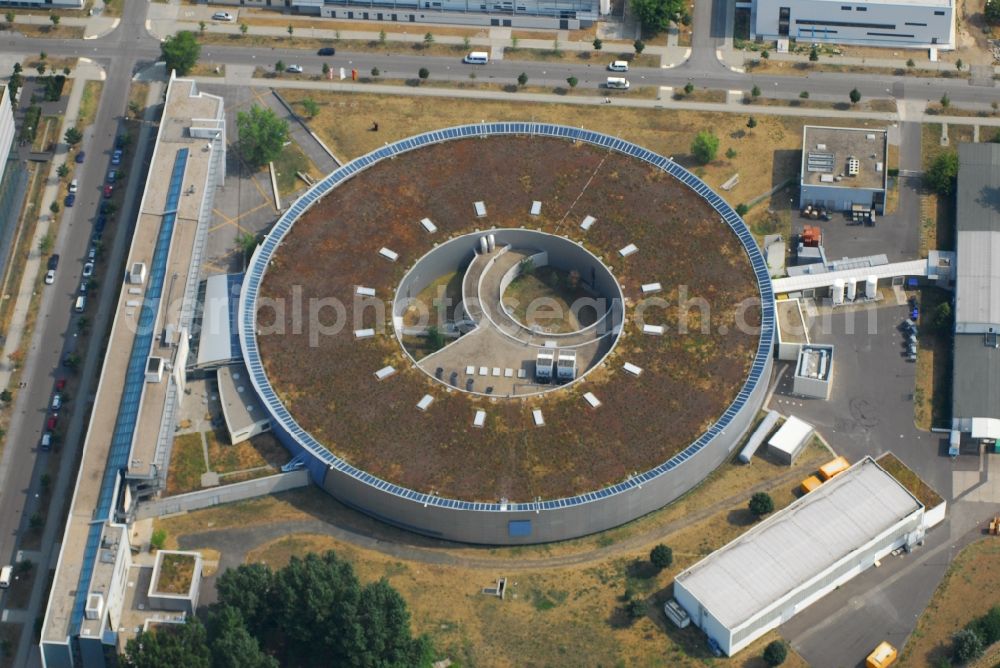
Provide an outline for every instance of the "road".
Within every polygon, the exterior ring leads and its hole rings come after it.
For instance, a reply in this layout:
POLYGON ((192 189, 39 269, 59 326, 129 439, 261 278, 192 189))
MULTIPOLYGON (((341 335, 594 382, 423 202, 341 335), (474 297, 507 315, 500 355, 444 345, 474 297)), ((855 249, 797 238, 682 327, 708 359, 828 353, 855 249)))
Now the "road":
MULTIPOLYGON (((8 447, 0 472, 0 558, 12 561, 18 539, 33 509, 44 454, 35 452, 64 347, 73 343, 74 322, 71 305, 77 286, 110 149, 125 110, 132 74, 159 58, 159 41, 145 29, 148 1, 128 0, 119 27, 94 41, 34 39, 12 34, 0 36, 0 54, 33 54, 44 50, 52 57, 88 57, 105 68, 107 77, 96 120, 84 140, 88 159, 79 174, 81 191, 75 207, 65 215, 55 251, 62 256, 56 284, 47 289, 41 300, 38 323, 23 372, 29 384, 17 394, 7 439, 8 447)), ((728 1, 695 2, 695 31, 690 59, 673 69, 636 68, 628 75, 635 85, 682 87, 689 81, 706 88, 747 91, 756 84, 770 97, 796 98, 806 89, 811 99, 846 101, 849 89, 857 87, 864 99, 887 98, 925 103, 938 101, 945 92, 957 104, 1000 102, 1000 90, 970 85, 969 80, 812 72, 808 77, 743 74, 730 70, 715 57, 726 33, 728 1)), ((269 68, 278 60, 302 65, 308 73, 318 73, 323 63, 365 73, 378 66, 384 78, 413 78, 420 67, 427 67, 435 79, 466 80, 474 70, 480 80, 512 83, 522 71, 528 75, 530 84, 562 85, 569 76, 575 76, 582 86, 600 86, 608 75, 601 65, 500 60, 484 67, 463 65, 457 58, 341 51, 333 58, 319 58, 312 51, 211 45, 203 48, 202 60, 229 65, 256 63, 269 68)), ((89 397, 98 372, 100 346, 91 346, 81 371, 82 387, 61 418, 69 422, 63 463, 55 482, 51 516, 43 534, 41 563, 48 564, 61 531, 60 509, 75 480, 74 465, 84 429, 89 397)), ((91 305, 93 340, 102 341, 110 321, 115 282, 113 277, 100 292, 97 310, 91 305)), ((110 277, 120 268, 127 234, 119 234, 107 261, 110 277)), ((26 619, 39 615, 44 580, 40 578, 31 599, 26 619)), ((919 169, 919 153, 904 144, 901 162, 908 168, 919 169)), ((24 665, 31 627, 27 623, 15 665, 24 665)), ((903 131, 919 148, 919 126, 909 123, 903 131)), ((132 165, 134 190, 145 180, 138 165, 132 165)), ((119 215, 130 222, 129 203, 119 215)))

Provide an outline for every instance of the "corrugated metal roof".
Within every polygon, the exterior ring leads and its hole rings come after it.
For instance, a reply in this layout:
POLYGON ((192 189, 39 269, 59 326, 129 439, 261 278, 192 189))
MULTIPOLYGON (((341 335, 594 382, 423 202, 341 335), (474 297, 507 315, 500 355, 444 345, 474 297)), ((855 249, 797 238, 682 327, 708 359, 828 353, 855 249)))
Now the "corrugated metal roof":
POLYGON ((989 326, 1000 327, 1000 232, 1000 145, 991 143, 961 144, 959 148, 959 169, 957 195, 957 216, 956 303, 955 314, 957 331, 961 332, 972 326, 972 331, 985 331, 974 326, 989 326))
POLYGON ((717 619, 729 629, 736 629, 795 589, 809 582, 819 574, 898 522, 921 508, 921 504, 901 485, 870 458, 865 458, 849 469, 761 523, 737 539, 678 575, 676 579, 717 619))
POLYGON ((773 287, 775 294, 782 294, 832 286, 837 279, 858 281, 863 285, 868 276, 875 276, 880 280, 901 276, 926 276, 928 271, 927 259, 856 268, 838 271, 829 271, 818 274, 807 274, 772 280, 773 287))
POLYGON ((206 283, 204 304, 197 358, 197 366, 203 366, 227 362, 240 357, 238 337, 234 322, 242 274, 208 276, 206 283))

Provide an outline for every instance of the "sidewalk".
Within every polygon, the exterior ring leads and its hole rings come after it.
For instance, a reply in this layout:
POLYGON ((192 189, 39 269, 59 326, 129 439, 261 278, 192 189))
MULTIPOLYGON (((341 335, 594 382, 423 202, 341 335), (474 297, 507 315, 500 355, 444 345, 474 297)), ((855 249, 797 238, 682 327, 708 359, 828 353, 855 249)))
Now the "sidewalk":
MULTIPOLYGON (((57 175, 57 170, 67 159, 68 147, 60 141, 53 156, 40 205, 39 218, 30 246, 29 256, 18 289, 10 327, 6 334, 0 359, 0 388, 9 388, 14 368, 9 357, 20 348, 32 300, 36 296, 35 289, 37 278, 44 260, 38 250, 40 241, 49 233, 54 217, 48 207, 59 198, 61 182, 57 175)), ((88 59, 80 59, 79 65, 70 76, 74 83, 68 99, 67 109, 58 135, 61 140, 67 130, 76 124, 85 81, 94 79, 103 80, 105 76, 104 70, 88 59)), ((25 357, 23 369, 28 373, 34 366, 36 348, 32 347, 25 357)), ((60 238, 56 238, 52 252, 61 252, 60 238)), ((65 210, 55 215, 62 215, 65 210)), ((85 134, 84 146, 87 138, 85 134)))
MULTIPOLYGON (((86 18, 61 16, 59 26, 79 26, 84 28, 84 39, 88 40, 100 38, 114 30, 119 24, 121 20, 117 17, 107 17, 101 16, 96 13, 92 16, 86 18)), ((14 33, 19 24, 52 26, 51 21, 48 17, 43 15, 17 14, 15 9, 16 18, 14 24, 14 33)), ((45 35, 37 35, 33 37, 45 38, 45 35)))
MULTIPOLYGON (((162 39, 181 30, 200 32, 199 20, 206 21, 205 33, 240 36, 239 21, 226 23, 210 22, 211 8, 205 7, 204 17, 195 8, 151 3, 146 27, 155 37, 162 39), (178 18, 182 11, 187 16, 178 18)), ((318 28, 296 28, 294 34, 296 38, 376 42, 380 39, 377 31, 324 29, 318 28)), ((566 31, 553 32, 553 39, 540 39, 518 38, 516 47, 526 49, 551 50, 557 38, 562 51, 589 52, 594 50, 592 41, 572 41, 566 38, 566 31)), ((503 50, 514 46, 509 29, 490 28, 488 37, 468 37, 470 48, 481 47, 502 55, 503 50)), ((647 45, 643 53, 660 56, 661 66, 672 67, 683 62, 691 51, 689 47, 647 45)), ((411 44, 422 43, 425 31, 434 34, 435 25, 425 24, 416 27, 415 33, 386 31, 385 41, 411 44)), ((288 39, 287 28, 280 26, 249 25, 248 35, 288 39)), ((609 53, 619 50, 633 51, 632 41, 605 41, 603 50, 609 53)), ((466 38, 453 35, 435 35, 435 44, 463 45, 466 38)), ((386 28, 396 28, 415 24, 388 23, 386 28)), ((325 19, 318 19, 316 23, 321 26, 325 19)), ((294 47, 294 41, 288 45, 294 47)))
MULTIPOLYGON (((428 97, 551 103, 589 106, 593 105, 606 106, 603 96, 567 96, 544 93, 519 92, 515 93, 487 90, 438 88, 428 85, 419 86, 389 85, 345 82, 287 80, 268 78, 256 78, 244 73, 252 71, 247 68, 229 67, 222 81, 225 85, 271 89, 299 88, 297 89, 428 97)), ((727 103, 707 103, 676 101, 668 94, 663 94, 662 99, 615 98, 614 107, 669 109, 743 114, 751 113, 757 116, 771 115, 816 118, 840 118, 867 119, 893 123, 901 120, 899 112, 858 111, 780 106, 747 105, 731 97, 727 103)), ((1000 117, 928 115, 921 106, 912 105, 905 110, 906 121, 991 127, 1000 127, 1000 117)), ((200 84, 220 84, 220 77, 196 77, 200 84)))

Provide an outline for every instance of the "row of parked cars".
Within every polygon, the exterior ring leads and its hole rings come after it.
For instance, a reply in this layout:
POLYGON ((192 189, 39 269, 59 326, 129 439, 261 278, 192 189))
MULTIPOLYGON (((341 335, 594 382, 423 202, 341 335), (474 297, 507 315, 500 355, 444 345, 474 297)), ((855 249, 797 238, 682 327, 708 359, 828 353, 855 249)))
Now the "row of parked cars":
MULTIPOLYGON (((83 313, 86 308, 90 282, 94 274, 97 257, 97 244, 100 240, 111 213, 110 202, 124 155, 123 137, 119 136, 114 147, 102 191, 103 198, 96 216, 81 274, 82 279, 78 289, 74 307, 75 313, 83 313)), ((63 377, 58 379, 55 384, 39 446, 42 451, 50 451, 53 445, 54 433, 59 421, 59 414, 66 400, 65 388, 67 380, 63 377)), ((54 284, 60 260, 59 254, 51 254, 48 259, 44 282, 48 285, 54 284)), ((79 186, 77 178, 70 182, 64 203, 68 208, 74 205, 79 186)), ((74 157, 76 164, 84 164, 87 154, 80 150, 74 157)), ((71 367, 72 353, 66 353, 61 364, 65 367, 71 367)))

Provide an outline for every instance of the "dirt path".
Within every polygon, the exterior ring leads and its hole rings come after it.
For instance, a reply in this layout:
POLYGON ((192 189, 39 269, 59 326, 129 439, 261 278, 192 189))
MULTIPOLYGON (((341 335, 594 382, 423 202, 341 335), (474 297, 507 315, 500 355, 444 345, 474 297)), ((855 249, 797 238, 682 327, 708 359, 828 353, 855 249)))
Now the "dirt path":
POLYGON ((489 570, 494 570, 499 567, 515 567, 519 571, 549 569, 603 561, 616 557, 628 555, 646 547, 653 542, 741 503, 754 493, 797 481, 802 475, 801 471, 791 470, 779 477, 770 479, 664 525, 652 528, 609 545, 570 554, 539 558, 471 557, 450 553, 443 549, 422 548, 384 539, 376 534, 361 533, 352 528, 319 520, 306 520, 261 526, 237 527, 200 532, 178 536, 179 549, 211 548, 221 552, 220 570, 242 564, 248 552, 274 540, 296 533, 310 533, 330 536, 360 548, 372 550, 400 559, 430 564, 489 570))

